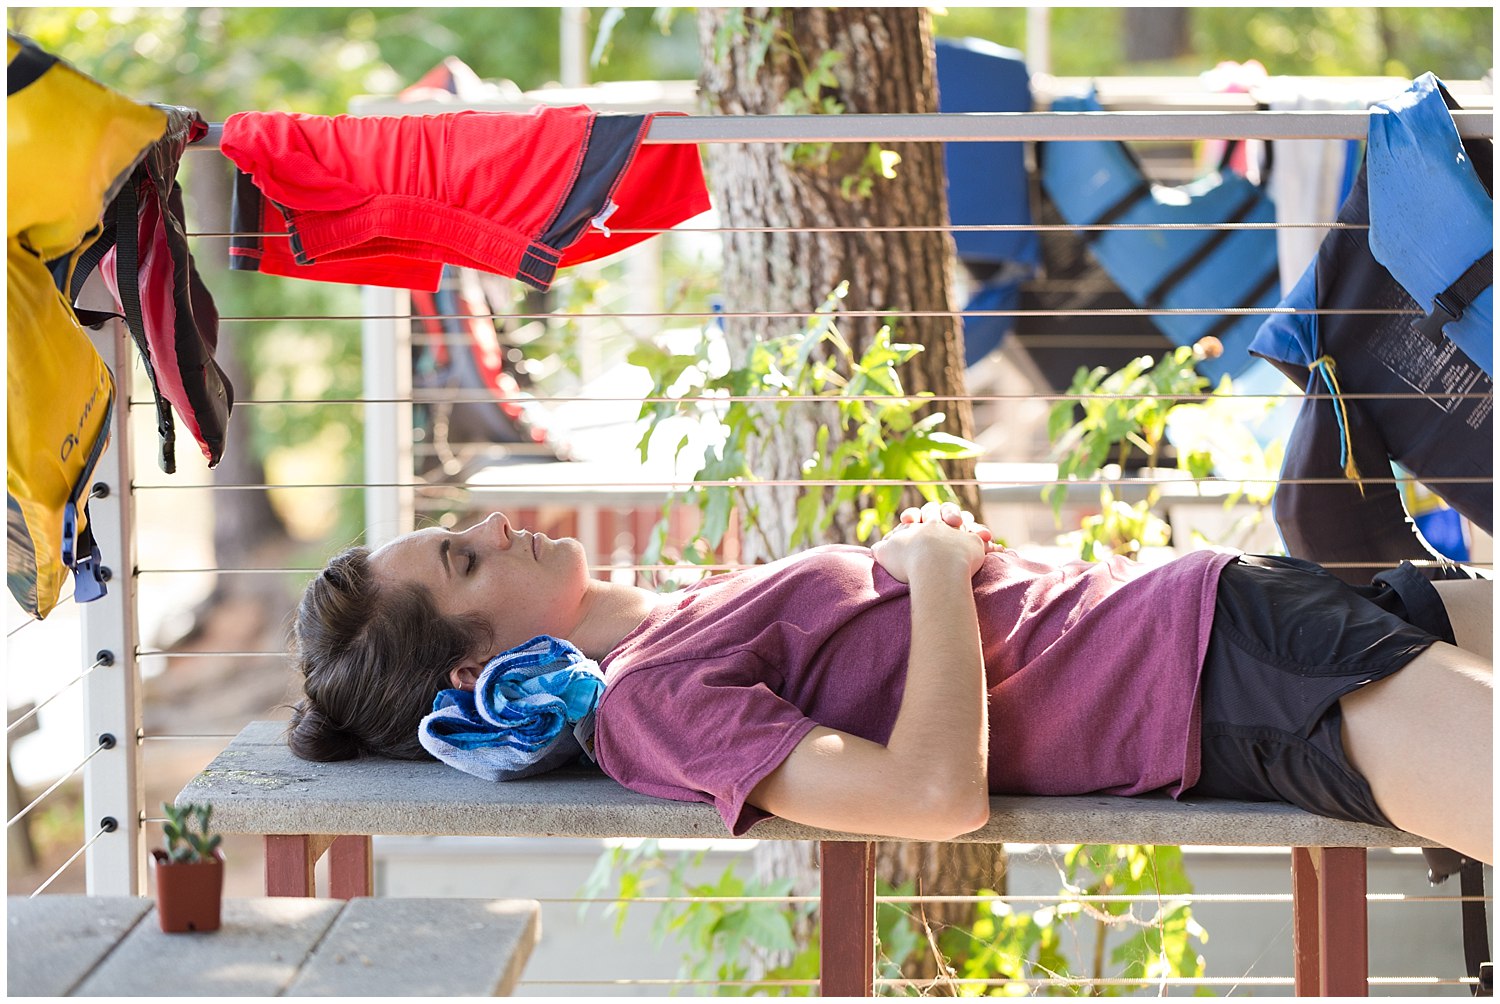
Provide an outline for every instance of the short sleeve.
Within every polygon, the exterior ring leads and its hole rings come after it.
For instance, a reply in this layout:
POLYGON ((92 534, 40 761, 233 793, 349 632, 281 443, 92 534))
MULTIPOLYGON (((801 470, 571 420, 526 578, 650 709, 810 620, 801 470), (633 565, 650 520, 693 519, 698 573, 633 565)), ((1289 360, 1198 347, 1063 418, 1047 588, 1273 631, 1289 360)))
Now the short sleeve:
POLYGON ((596 717, 596 755, 602 770, 625 787, 649 795, 683 801, 702 801, 714 804, 732 834, 739 836, 769 814, 744 802, 755 786, 778 766, 816 724, 766 685, 767 671, 754 654, 741 651, 710 659, 634 668, 606 686, 596 717))

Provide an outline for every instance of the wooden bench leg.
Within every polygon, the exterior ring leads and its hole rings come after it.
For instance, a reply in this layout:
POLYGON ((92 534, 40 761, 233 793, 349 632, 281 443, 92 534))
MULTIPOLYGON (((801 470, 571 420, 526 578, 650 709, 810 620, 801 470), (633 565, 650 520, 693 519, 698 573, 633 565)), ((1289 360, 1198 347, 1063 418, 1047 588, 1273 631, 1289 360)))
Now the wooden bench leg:
POLYGON ((874 995, 875 924, 874 919, 874 844, 869 842, 823 841, 820 845, 820 912, 821 950, 820 996, 869 997, 874 995))
POLYGON ((331 898, 346 899, 371 896, 373 892, 373 865, 372 838, 367 835, 347 835, 334 838, 329 851, 329 878, 330 894, 331 898))
POLYGON ((1292 860, 1294 913, 1295 988, 1298 996, 1368 996, 1367 854, 1365 848, 1294 848, 1292 860))
POLYGON ((323 838, 313 835, 278 835, 264 836, 266 892, 268 896, 310 897, 314 895, 314 867, 327 845, 323 838))
POLYGON ((329 871, 330 897, 344 899, 371 896, 373 889, 373 867, 372 838, 367 835, 328 836, 324 835, 267 835, 264 839, 266 866, 266 895, 272 896, 312 897, 315 893, 315 864, 325 852, 330 852, 329 871))

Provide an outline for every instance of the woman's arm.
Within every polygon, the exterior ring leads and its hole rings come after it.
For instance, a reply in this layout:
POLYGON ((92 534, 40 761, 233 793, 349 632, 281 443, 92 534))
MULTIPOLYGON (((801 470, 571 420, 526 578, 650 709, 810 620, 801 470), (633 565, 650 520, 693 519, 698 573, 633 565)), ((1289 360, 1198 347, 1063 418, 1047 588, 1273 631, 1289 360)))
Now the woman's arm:
POLYGON ((832 729, 815 727, 752 792, 747 801, 777 816, 828 829, 914 839, 943 840, 977 829, 988 819, 987 759, 988 755, 987 704, 978 622, 971 581, 986 554, 988 531, 973 532, 957 527, 958 510, 927 506, 921 516, 876 546, 875 557, 888 572, 910 586, 912 626, 908 671, 902 700, 889 741, 884 746, 832 729))

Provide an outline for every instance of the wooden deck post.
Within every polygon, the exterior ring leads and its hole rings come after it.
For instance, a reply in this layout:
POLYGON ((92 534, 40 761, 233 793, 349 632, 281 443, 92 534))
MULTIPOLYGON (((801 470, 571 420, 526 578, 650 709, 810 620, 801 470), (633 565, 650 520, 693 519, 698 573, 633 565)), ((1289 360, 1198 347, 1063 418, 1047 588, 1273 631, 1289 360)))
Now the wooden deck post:
POLYGON ((820 841, 820 908, 821 952, 820 996, 867 997, 874 995, 875 926, 874 921, 874 844, 869 842, 820 841))
POLYGON ((1365 848, 1292 848, 1295 990, 1297 996, 1368 996, 1367 854, 1365 848))

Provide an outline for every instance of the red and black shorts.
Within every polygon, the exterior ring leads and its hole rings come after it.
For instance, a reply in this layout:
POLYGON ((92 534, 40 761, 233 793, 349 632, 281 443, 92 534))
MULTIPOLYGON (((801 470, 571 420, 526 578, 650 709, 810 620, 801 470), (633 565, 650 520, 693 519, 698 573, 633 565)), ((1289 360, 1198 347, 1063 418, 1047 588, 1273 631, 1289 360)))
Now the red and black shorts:
POLYGON ((1313 563, 1290 558, 1246 555, 1225 567, 1219 582, 1213 626, 1201 680, 1201 772, 1197 782, 1183 797, 1199 795, 1253 801, 1284 801, 1320 815, 1392 826, 1375 802, 1369 786, 1345 756, 1339 699, 1357 688, 1392 675, 1438 640, 1454 641, 1443 603, 1431 583, 1409 563, 1382 574, 1368 587, 1351 587, 1313 563))

